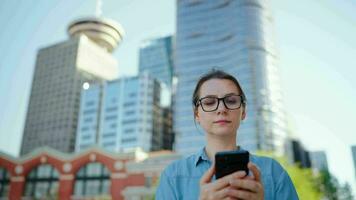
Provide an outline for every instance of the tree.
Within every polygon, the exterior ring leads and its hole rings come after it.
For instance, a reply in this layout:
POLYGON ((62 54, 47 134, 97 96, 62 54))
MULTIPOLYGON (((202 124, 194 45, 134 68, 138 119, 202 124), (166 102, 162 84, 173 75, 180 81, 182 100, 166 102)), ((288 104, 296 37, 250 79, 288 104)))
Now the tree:
POLYGON ((299 197, 299 199, 304 200, 317 200, 321 199, 322 195, 322 194, 317 184, 318 180, 317 177, 313 176, 312 170, 299 167, 299 165, 295 164, 289 164, 286 160, 285 158, 276 156, 272 153, 264 152, 259 152, 256 154, 271 157, 278 161, 284 168, 288 173, 291 178, 299 197))
POLYGON ((347 183, 344 184, 344 185, 339 188, 338 193, 339 200, 353 200, 354 198, 350 185, 347 183))
POLYGON ((321 190, 325 197, 326 198, 330 200, 338 200, 338 190, 339 184, 336 178, 332 176, 330 172, 327 170, 322 170, 319 172, 318 183, 318 184, 321 190))

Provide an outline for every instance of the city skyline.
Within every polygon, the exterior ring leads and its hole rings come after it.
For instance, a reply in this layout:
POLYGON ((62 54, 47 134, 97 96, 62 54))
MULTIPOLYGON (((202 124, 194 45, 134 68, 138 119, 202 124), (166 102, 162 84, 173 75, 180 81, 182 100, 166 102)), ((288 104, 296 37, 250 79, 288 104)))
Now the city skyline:
MULTIPOLYGON (((349 148, 356 140, 355 136, 352 132, 352 121, 355 117, 356 110, 353 104, 356 100, 355 90, 352 89, 356 84, 352 76, 355 72, 353 56, 355 52, 356 41, 353 36, 356 32, 355 24, 356 18, 352 11, 356 7, 354 3, 329 1, 318 3, 306 1, 299 3, 276 0, 271 2, 275 22, 277 46, 279 50, 279 62, 287 110, 290 116, 295 135, 301 140, 306 148, 312 150, 326 150, 331 172, 343 181, 348 180, 351 184, 355 183, 349 176, 353 169, 349 148), (344 171, 340 172, 341 166, 344 171)), ((69 22, 80 17, 90 15, 94 13, 95 2, 85 4, 81 1, 71 3, 55 1, 39 4, 29 1, 19 5, 12 2, 0 4, 0 22, 6 31, 1 34, 0 41, 1 50, 0 85, 1 103, 4 107, 0 114, 0 150, 16 155, 19 151, 19 142, 22 136, 25 115, 29 98, 30 88, 34 66, 35 55, 40 47, 47 46, 65 39, 66 35, 65 30, 69 22), (28 19, 24 20, 29 14, 36 14, 28 19), (64 12, 68 12, 66 16, 60 15, 64 12), (12 24, 20 24, 23 26, 19 27, 12 24)), ((105 1, 103 5, 103 16, 118 20, 127 31, 127 38, 114 54, 119 62, 120 75, 136 74, 138 58, 137 54, 139 43, 145 39, 174 33, 175 21, 175 1, 167 1, 157 2, 161 7, 160 12, 151 12, 158 8, 147 1, 133 2, 124 1, 116 3, 105 1), (138 16, 133 13, 147 13, 138 16)))

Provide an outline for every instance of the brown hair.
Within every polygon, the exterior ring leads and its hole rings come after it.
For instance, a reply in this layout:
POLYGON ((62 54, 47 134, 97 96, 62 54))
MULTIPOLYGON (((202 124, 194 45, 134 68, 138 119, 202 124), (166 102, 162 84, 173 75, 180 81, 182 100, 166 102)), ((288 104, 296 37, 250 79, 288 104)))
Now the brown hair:
POLYGON ((242 97, 242 104, 245 108, 246 104, 246 97, 239 83, 235 77, 221 70, 218 70, 214 69, 209 72, 200 77, 200 78, 197 83, 193 93, 192 100, 193 108, 194 110, 197 106, 197 105, 199 98, 199 94, 201 85, 205 82, 211 79, 224 79, 231 80, 236 85, 238 89, 241 94, 240 94, 242 97))

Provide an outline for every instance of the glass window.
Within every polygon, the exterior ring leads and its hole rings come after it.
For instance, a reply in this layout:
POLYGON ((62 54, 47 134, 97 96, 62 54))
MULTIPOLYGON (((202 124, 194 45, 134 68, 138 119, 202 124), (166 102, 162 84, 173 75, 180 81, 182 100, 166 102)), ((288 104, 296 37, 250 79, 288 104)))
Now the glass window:
POLYGON ((58 173, 56 169, 50 165, 48 164, 43 164, 38 166, 31 171, 26 178, 26 182, 25 186, 24 195, 26 197, 45 198, 47 199, 53 197, 57 197, 58 189, 59 185, 58 184, 58 173))
POLYGON ((4 168, 0 167, 0 197, 8 197, 9 190, 10 184, 10 173, 4 168))
POLYGON ((93 197, 102 195, 107 194, 109 194, 110 186, 110 173, 104 165, 98 162, 94 162, 86 165, 80 169, 76 175, 75 180, 74 196, 89 197, 93 197))
POLYGON ((104 180, 102 185, 102 189, 103 193, 109 194, 110 188, 110 180, 104 180))
POLYGON ((96 176, 100 175, 101 171, 101 167, 100 163, 91 163, 93 164, 89 164, 87 167, 87 172, 90 174, 94 176, 94 175, 96 176))

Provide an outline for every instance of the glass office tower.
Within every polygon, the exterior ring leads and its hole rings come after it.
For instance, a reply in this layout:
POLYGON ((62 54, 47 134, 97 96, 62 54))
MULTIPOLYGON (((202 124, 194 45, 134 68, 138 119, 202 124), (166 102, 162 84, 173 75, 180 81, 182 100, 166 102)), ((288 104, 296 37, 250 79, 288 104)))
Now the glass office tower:
POLYGON ((160 150, 164 148, 164 111, 161 105, 161 84, 146 72, 134 77, 126 77, 103 83, 93 83, 88 88, 83 90, 82 94, 78 125, 76 144, 76 151, 84 150, 93 145, 98 145, 110 151, 130 151, 139 148, 145 151, 149 151, 160 150))
POLYGON ((353 161, 354 166, 355 178, 356 180, 356 145, 352 145, 354 146, 351 146, 351 150, 353 161))
POLYGON ((221 69, 236 76, 247 96, 247 118, 241 125, 238 135, 238 144, 249 151, 264 150, 274 150, 283 154, 284 148, 284 141, 286 137, 286 125, 278 74, 278 68, 276 64, 276 56, 273 37, 273 21, 269 10, 267 1, 257 0, 177 0, 177 10, 176 58, 175 62, 178 81, 174 110, 174 131, 176 135, 175 150, 182 154, 191 154, 205 145, 204 132, 194 122, 191 99, 194 87, 200 76, 212 69, 221 69))
POLYGON ((325 151, 313 151, 315 152, 311 152, 310 154, 312 165, 313 168, 319 170, 319 171, 324 170, 325 170, 329 171, 327 157, 325 151))
POLYGON ((139 72, 147 71, 152 76, 161 82, 165 84, 170 88, 172 84, 173 70, 173 40, 172 36, 167 36, 165 37, 151 39, 144 41, 141 45, 139 53, 139 72))
POLYGON ((164 37, 154 38, 143 41, 140 47, 139 56, 139 73, 146 73, 146 72, 156 79, 161 83, 161 100, 163 109, 163 113, 164 117, 162 122, 164 127, 163 134, 163 149, 172 149, 172 145, 174 140, 174 134, 172 128, 172 106, 174 98, 172 98, 174 95, 173 85, 174 63, 174 36, 166 36, 164 37))

